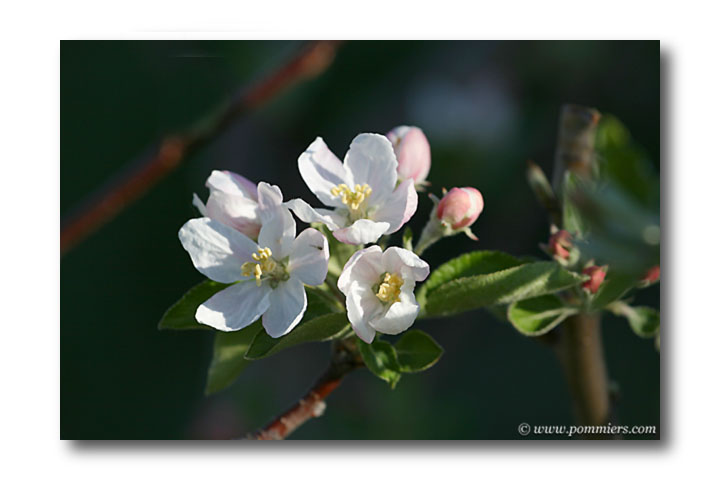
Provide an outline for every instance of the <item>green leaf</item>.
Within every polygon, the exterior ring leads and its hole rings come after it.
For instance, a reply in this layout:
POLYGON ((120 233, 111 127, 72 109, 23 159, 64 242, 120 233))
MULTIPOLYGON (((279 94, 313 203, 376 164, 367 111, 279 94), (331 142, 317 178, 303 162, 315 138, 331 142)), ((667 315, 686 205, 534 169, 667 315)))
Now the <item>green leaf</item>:
POLYGON ((275 354, 285 349, 302 343, 327 341, 342 337, 350 331, 351 327, 345 313, 330 313, 316 317, 303 319, 290 333, 278 338, 271 338, 264 330, 260 330, 254 338, 249 348, 245 354, 245 359, 255 360, 275 354))
POLYGON ((427 296, 426 313, 430 315, 445 316, 496 304, 510 303, 528 298, 537 297, 569 288, 586 280, 586 276, 567 271, 555 262, 548 261, 525 264, 487 274, 476 275, 453 280, 433 290, 427 296))
POLYGON ((403 232, 402 241, 403 248, 404 248, 412 252, 413 251, 413 233, 411 228, 410 227, 406 227, 403 232))
POLYGON ((394 347, 397 354, 398 363, 400 372, 411 373, 425 370, 433 366, 439 360, 443 353, 442 347, 428 334, 420 330, 409 330, 395 343, 394 347))
POLYGON ((158 329, 162 330, 169 329, 183 330, 192 329, 209 329, 211 328, 197 322, 195 318, 195 314, 198 307, 218 292, 228 287, 230 285, 207 280, 192 288, 184 294, 182 298, 169 308, 163 316, 158 325, 158 329))
POLYGON ((622 298, 638 283, 637 278, 616 272, 611 269, 595 295, 593 295, 590 306, 590 311, 597 311, 602 309, 611 303, 622 298))
POLYGON ((630 326, 637 335, 646 338, 650 338, 655 336, 658 334, 660 326, 660 312, 650 307, 641 306, 639 307, 631 307, 625 311, 625 315, 628 320, 630 326))
POLYGON ((237 377, 251 362, 243 357, 255 335, 262 329, 261 321, 257 321, 243 329, 235 332, 217 332, 215 336, 212 360, 208 372, 205 394, 209 395, 217 392, 229 386, 237 377))
POLYGON ((543 296, 527 299, 512 303, 508 310, 508 318, 513 326, 521 333, 527 336, 539 336, 548 332, 557 326, 570 315, 577 313, 578 309, 566 306, 557 296, 551 295, 545 295, 543 296))
POLYGON ((581 212, 575 205, 573 200, 578 191, 581 187, 581 181, 577 175, 568 170, 565 174, 563 189, 562 188, 563 198, 562 206, 563 214, 563 228, 575 237, 582 238, 587 231, 587 227, 586 223, 583 219, 581 212))
POLYGON ((420 305, 423 306, 428 295, 441 286, 453 280, 480 274, 487 274, 495 272, 520 265, 525 262, 519 260, 508 254, 497 251, 475 251, 458 256, 435 269, 417 292, 416 297, 420 305))
POLYGON ((394 348, 390 343, 376 339, 372 344, 368 344, 358 338, 357 341, 358 348, 365 364, 371 372, 389 384, 394 389, 401 377, 397 353, 394 348))

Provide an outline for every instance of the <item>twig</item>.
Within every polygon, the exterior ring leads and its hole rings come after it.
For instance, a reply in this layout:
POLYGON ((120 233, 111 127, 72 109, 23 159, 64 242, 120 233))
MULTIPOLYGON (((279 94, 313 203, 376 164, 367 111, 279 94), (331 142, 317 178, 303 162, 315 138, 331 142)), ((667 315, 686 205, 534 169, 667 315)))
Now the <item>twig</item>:
POLYGON ((305 46, 286 63, 249 88, 241 91, 228 104, 184 132, 168 136, 160 142, 159 146, 144 155, 88 197, 61 226, 61 254, 65 253, 113 218, 120 212, 143 195, 170 172, 179 166, 186 157, 225 130, 231 123, 244 114, 260 106, 299 82, 317 76, 327 68, 334 58, 339 42, 327 41, 315 41, 305 46))
POLYGON ((338 387, 345 375, 364 365, 357 351, 353 339, 333 342, 333 353, 330 365, 327 370, 316 382, 307 394, 294 405, 263 428, 249 436, 250 439, 263 440, 280 440, 284 439, 299 427, 312 418, 317 418, 324 413, 326 405, 324 399, 338 387))

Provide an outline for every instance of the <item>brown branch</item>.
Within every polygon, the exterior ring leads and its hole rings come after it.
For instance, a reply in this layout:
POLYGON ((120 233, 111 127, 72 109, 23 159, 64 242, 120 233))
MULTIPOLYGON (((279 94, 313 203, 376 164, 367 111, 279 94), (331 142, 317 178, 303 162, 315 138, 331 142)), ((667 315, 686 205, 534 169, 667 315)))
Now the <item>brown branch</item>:
POLYGON ((147 153, 88 197, 67 220, 62 222, 60 241, 61 255, 75 246, 144 194, 169 173, 180 165, 186 157, 222 132, 234 121, 244 114, 257 108, 302 81, 315 77, 324 71, 333 61, 339 42, 329 41, 315 41, 305 46, 285 64, 271 72, 249 88, 239 92, 233 100, 219 110, 186 131, 168 136, 160 142, 159 146, 147 153))
POLYGON ((308 420, 321 416, 324 412, 326 406, 324 399, 338 387, 345 375, 364 365, 352 339, 333 342, 333 353, 329 368, 316 382, 307 394, 301 398, 298 402, 263 428, 249 436, 250 439, 261 440, 280 440, 284 439, 308 420))

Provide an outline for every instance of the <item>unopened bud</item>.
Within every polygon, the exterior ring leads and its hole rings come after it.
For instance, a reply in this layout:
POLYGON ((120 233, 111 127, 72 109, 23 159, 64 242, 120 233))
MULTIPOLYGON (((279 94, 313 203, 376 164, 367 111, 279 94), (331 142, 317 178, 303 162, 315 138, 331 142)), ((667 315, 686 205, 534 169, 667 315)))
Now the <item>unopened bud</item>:
POLYGON ((556 257, 564 259, 568 259, 570 256, 569 250, 572 246, 572 238, 569 232, 565 230, 560 230, 550 236, 547 247, 550 254, 556 257))
POLYGON ((656 265, 650 268, 643 276, 640 281, 641 286, 647 286, 654 283, 658 281, 660 277, 660 267, 656 265))
POLYGON ((430 169, 431 163, 431 155, 429 142, 420 128, 409 126, 398 126, 392 130, 386 135, 392 144, 398 161, 398 180, 401 181, 411 178, 414 180, 416 186, 420 186, 424 185, 430 169))
POLYGON ((448 191, 440 201, 437 208, 437 217, 443 224, 448 225, 454 230, 459 230, 468 227, 474 223, 484 208, 484 203, 482 195, 477 189, 470 187, 455 187, 448 191))
POLYGON ((582 287, 587 290, 591 293, 596 293, 603 282, 605 278, 606 274, 606 267, 590 266, 585 268, 582 272, 584 274, 590 276, 589 280, 582 284, 582 287))

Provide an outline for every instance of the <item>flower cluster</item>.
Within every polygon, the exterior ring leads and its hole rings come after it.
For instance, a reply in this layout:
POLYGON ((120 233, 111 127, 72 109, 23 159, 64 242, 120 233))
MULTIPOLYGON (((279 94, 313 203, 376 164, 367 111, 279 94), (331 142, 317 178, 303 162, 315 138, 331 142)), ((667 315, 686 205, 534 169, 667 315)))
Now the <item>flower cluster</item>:
MULTIPOLYGON (((263 182, 256 184, 237 174, 226 171, 213 171, 205 183, 210 192, 205 204, 196 194, 192 201, 203 217, 189 220, 179 231, 179 238, 197 270, 214 281, 231 285, 217 293, 198 307, 195 317, 198 322, 223 331, 239 330, 260 319, 267 334, 275 338, 289 333, 302 319, 308 304, 305 286, 322 288, 344 294, 348 319, 358 337, 371 344, 376 333, 395 334, 408 330, 421 310, 413 294, 416 282, 423 281, 429 274, 429 265, 410 250, 392 246, 384 250, 378 245, 363 247, 399 230, 416 212, 418 200, 416 188, 424 186, 430 167, 430 146, 419 128, 402 126, 392 130, 388 135, 360 134, 352 142, 342 163, 329 149, 321 138, 317 138, 298 158, 300 175, 314 195, 327 208, 316 208, 299 198, 284 201, 279 187, 263 182), (293 213, 303 222, 324 225, 338 241, 358 247, 337 278, 327 273, 330 253, 327 237, 317 229, 309 227, 297 235, 293 213)), ((482 198, 476 189, 460 189, 465 198, 441 203, 436 216, 449 230, 468 229, 482 209, 482 198)))

